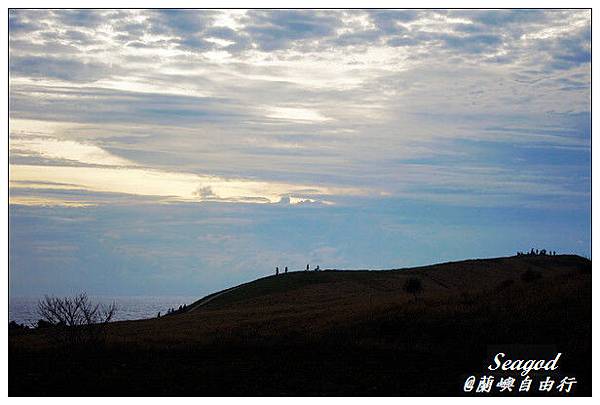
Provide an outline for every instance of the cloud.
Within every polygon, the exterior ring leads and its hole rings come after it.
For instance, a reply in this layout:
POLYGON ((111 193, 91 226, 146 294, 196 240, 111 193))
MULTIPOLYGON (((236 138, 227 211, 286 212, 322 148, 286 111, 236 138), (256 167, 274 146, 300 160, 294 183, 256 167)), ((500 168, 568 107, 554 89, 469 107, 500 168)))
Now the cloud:
POLYGON ((9 32, 13 35, 18 34, 31 32, 45 28, 43 23, 41 23, 31 15, 29 16, 32 18, 23 18, 20 11, 14 10, 9 10, 8 23, 9 32))
POLYGON ((53 15, 57 18, 58 22, 67 26, 80 27, 93 28, 106 22, 106 13, 96 10, 88 10, 80 9, 78 10, 62 10, 53 12, 53 15))
MULTIPOLYGON (((75 185, 74 190, 84 190, 96 193, 113 193, 156 198, 158 202, 191 202, 216 200, 226 202, 261 203, 275 203, 280 201, 282 197, 291 193, 309 196, 361 195, 368 191, 357 188, 318 186, 277 182, 265 182, 236 178, 228 178, 180 172, 173 172, 135 167, 120 167, 123 160, 113 159, 113 167, 77 166, 56 165, 52 166, 14 164, 10 165, 10 180, 22 184, 32 183, 69 184, 75 185)), ((84 156, 83 160, 91 155, 92 161, 100 155, 96 149, 78 147, 77 156, 84 156)), ((35 146, 43 147, 48 145, 44 143, 35 146)))
MULTIPOLYGON (((467 154, 476 165, 489 168, 489 174, 457 175, 456 190, 467 190, 460 203, 467 203, 475 191, 467 183, 478 176, 499 188, 505 186, 505 173, 544 173, 528 163, 539 156, 527 155, 519 166, 491 160, 490 142, 518 153, 535 148, 589 151, 590 13, 576 10, 492 11, 344 10, 328 12, 287 10, 216 11, 129 10, 76 13, 58 11, 20 10, 10 13, 11 84, 10 89, 11 122, 36 120, 46 127, 61 123, 53 134, 36 134, 39 128, 19 132, 11 129, 11 164, 51 166, 116 165, 114 158, 130 166, 166 173, 211 174, 223 179, 242 178, 268 184, 322 184, 332 187, 363 189, 365 184, 374 184, 373 198, 383 193, 429 197, 429 184, 440 189, 435 173, 425 170, 417 183, 412 181, 405 163, 418 161, 451 173, 467 154)), ((258 193, 229 195, 229 199, 278 201, 281 194, 258 193)), ((521 200, 548 194, 540 187, 521 187, 521 200)), ((578 185, 561 179, 560 189, 586 189, 585 181, 578 185)), ((189 197, 198 186, 197 178, 186 187, 189 197)), ((551 162, 557 173, 567 162, 551 162)), ((517 197, 504 200, 505 204, 519 203, 517 197)))
POLYGON ((267 116, 273 118, 285 120, 310 121, 315 121, 320 122, 330 120, 317 111, 311 109, 303 108, 272 107, 268 107, 267 110, 268 111, 267 116))
MULTIPOLYGON (((14 117, 66 121, 103 122, 129 122, 133 116, 146 122, 163 123, 183 125, 202 122, 223 120, 226 116, 230 118, 245 115, 241 108, 223 107, 228 101, 223 98, 200 97, 148 92, 137 92, 107 88, 89 87, 75 89, 66 87, 36 85, 35 89, 27 85, 23 86, 17 85, 11 86, 11 101, 15 107, 14 117), (31 106, 25 106, 32 90, 38 98, 38 102, 31 106)), ((60 68, 60 74, 52 76, 68 76, 68 70, 60 68)), ((79 78, 75 72, 73 81, 79 78)), ((102 75, 97 74, 97 79, 102 75)), ((27 69, 33 69, 30 65, 27 69)))
POLYGON ((270 273, 275 264, 301 269, 308 263, 340 268, 389 268, 474 257, 505 255, 539 243, 560 251, 589 252, 591 116, 591 15, 589 10, 26 10, 9 10, 9 189, 11 292, 42 294, 72 289, 127 294, 207 293, 270 273))
POLYGON ((202 199, 206 199, 214 197, 216 197, 215 193, 213 192, 211 187, 209 186, 201 186, 192 194, 196 195, 202 199))
MULTIPOLYGON (((479 10, 467 12, 465 13, 474 21, 483 24, 489 27, 494 26, 506 26, 507 24, 520 23, 520 24, 533 22, 538 23, 543 23, 552 13, 552 11, 528 9, 518 9, 514 10, 479 10)), ((461 11, 460 14, 464 14, 461 11)))
POLYGON ((94 145, 84 144, 67 140, 61 140, 49 138, 17 138, 10 141, 10 152, 12 156, 40 156, 46 159, 63 160, 69 160, 75 162, 93 165, 120 166, 135 166, 135 163, 113 155, 94 145))
POLYGON ((368 13, 369 18, 371 19, 376 27, 385 34, 397 34, 407 31, 403 24, 411 22, 419 19, 423 12, 418 10, 370 10, 368 13))
POLYGON ((501 35, 480 34, 475 35, 463 36, 450 35, 442 37, 443 42, 447 47, 470 53, 476 53, 493 50, 499 45, 503 43, 501 35))
POLYGON ((109 77, 114 74, 118 74, 119 69, 112 69, 112 67, 106 64, 95 62, 83 62, 78 60, 53 57, 45 57, 32 56, 28 57, 23 57, 11 58, 10 65, 11 74, 18 75, 23 75, 36 78, 49 78, 74 81, 95 81, 104 78, 109 77))
POLYGON ((151 10, 149 14, 149 32, 156 34, 173 34, 183 36, 193 35, 202 32, 208 26, 215 16, 216 12, 209 10, 192 10, 170 9, 151 10))
POLYGON ((301 10, 271 10, 267 11, 259 10, 252 10, 248 12, 243 20, 245 26, 244 30, 252 39, 259 49, 266 51, 271 51, 287 47, 291 42, 302 40, 320 39, 331 35, 335 32, 336 26, 340 25, 340 20, 336 16, 336 12, 329 12, 301 10))

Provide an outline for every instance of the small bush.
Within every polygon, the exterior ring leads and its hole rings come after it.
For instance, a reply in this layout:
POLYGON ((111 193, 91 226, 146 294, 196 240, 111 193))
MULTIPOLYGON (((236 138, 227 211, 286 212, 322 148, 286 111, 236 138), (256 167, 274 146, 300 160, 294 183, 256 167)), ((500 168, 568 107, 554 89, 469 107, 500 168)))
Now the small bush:
POLYGON ((54 325, 53 324, 43 319, 39 319, 37 322, 36 328, 39 329, 43 329, 50 328, 54 325))
POLYGON ((9 335, 11 334, 15 335, 24 333, 30 330, 28 326, 24 324, 20 324, 13 320, 9 322, 8 329, 9 335))
POLYGON ((421 279, 415 277, 411 277, 405 282, 404 287, 404 291, 410 294, 414 294, 413 295, 416 300, 417 295, 423 291, 423 288, 421 279))

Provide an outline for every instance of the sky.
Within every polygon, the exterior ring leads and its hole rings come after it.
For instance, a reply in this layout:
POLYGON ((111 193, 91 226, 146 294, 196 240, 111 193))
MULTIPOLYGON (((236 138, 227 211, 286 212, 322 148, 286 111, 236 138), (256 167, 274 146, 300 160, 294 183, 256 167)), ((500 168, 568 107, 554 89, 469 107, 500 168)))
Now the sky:
POLYGON ((275 266, 356 269, 398 268, 471 258, 503 256, 534 247, 591 257, 591 11, 585 10, 9 10, 9 288, 12 295, 68 294, 78 292, 113 295, 202 295, 273 273, 275 266))

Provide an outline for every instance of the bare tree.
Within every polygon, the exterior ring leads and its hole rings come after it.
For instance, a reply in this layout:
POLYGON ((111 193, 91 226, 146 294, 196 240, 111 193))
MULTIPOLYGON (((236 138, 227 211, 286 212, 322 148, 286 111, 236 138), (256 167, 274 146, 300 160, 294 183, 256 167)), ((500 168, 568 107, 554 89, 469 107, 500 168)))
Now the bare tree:
POLYGON ((106 332, 106 324, 113 318, 116 311, 116 304, 113 303, 107 306, 92 303, 84 292, 73 297, 62 297, 64 298, 46 296, 38 302, 38 313, 45 322, 51 325, 56 337, 63 343, 78 345, 82 344, 101 343, 105 340, 106 332))

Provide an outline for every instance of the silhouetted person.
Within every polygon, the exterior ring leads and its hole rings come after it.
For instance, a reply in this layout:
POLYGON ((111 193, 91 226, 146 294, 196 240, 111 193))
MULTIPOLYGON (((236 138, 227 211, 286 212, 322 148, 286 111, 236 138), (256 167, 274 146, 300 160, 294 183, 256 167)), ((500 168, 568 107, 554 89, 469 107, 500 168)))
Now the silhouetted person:
POLYGON ((276 267, 276 275, 280 274, 279 273, 279 269, 280 268, 276 267))
POLYGON ((320 271, 320 268, 318 264, 315 269, 315 271, 320 271))
POLYGON ((288 268, 286 265, 284 272, 287 273, 288 272, 288 268))
POLYGON ((309 271, 309 264, 307 264, 306 267, 306 271, 309 271))

